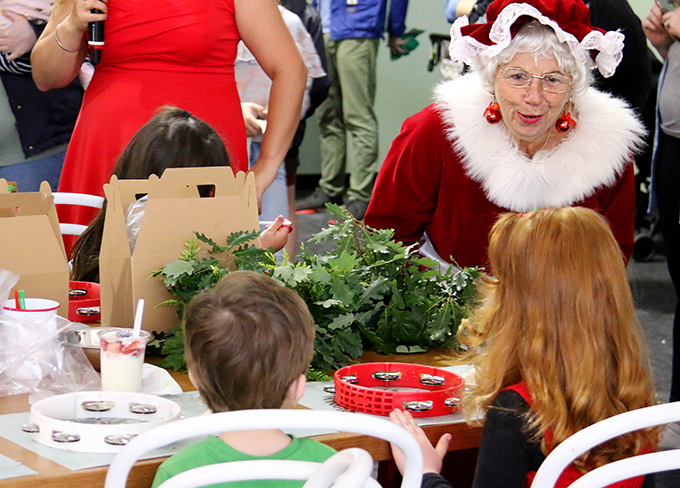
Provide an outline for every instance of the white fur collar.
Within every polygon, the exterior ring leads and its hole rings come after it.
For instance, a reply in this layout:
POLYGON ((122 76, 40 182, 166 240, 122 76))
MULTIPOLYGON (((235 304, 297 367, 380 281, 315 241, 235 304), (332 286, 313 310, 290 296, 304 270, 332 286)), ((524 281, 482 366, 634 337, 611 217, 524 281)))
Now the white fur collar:
POLYGON ((441 84, 434 90, 439 112, 447 131, 447 137, 462 156, 463 164, 469 177, 481 183, 488 198, 497 205, 516 212, 530 211, 535 208, 558 207, 572 204, 591 195, 600 187, 612 185, 625 168, 633 152, 642 145, 642 138, 645 133, 643 126, 625 102, 591 88, 584 94, 573 98, 577 125, 562 144, 548 151, 540 151, 531 159, 520 151, 505 129, 504 124, 490 125, 482 115, 491 100, 491 95, 483 89, 477 75, 472 73, 441 84))

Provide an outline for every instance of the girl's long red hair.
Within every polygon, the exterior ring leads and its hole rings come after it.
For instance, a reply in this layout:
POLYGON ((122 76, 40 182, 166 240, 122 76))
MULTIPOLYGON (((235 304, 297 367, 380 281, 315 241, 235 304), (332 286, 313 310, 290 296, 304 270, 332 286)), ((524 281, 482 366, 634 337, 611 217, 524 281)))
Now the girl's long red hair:
MULTIPOLYGON (((546 451, 544 435, 547 429, 553 433, 551 449, 579 430, 613 415, 655 404, 655 396, 646 353, 632 298, 620 249, 606 221, 594 211, 578 207, 543 210, 525 215, 507 214, 501 216, 490 233, 489 256, 493 278, 486 278, 481 285, 482 304, 458 336, 474 351, 481 351, 469 359, 477 368, 477 383, 466 400, 466 412, 470 414, 480 408, 486 412, 499 390, 524 380, 532 395, 533 403, 528 428, 536 429, 546 451)), ((637 453, 642 447, 656 444, 656 429, 649 429, 627 434, 593 449, 576 463, 579 468, 585 470, 637 453)))

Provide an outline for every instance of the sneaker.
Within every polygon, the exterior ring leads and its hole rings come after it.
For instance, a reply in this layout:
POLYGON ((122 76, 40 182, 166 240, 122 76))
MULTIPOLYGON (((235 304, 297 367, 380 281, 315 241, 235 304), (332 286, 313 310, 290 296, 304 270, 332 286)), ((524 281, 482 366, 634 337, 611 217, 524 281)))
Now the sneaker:
POLYGON ((680 426, 677 422, 673 422, 666 425, 664 429, 660 434, 659 439, 658 450, 670 450, 680 448, 680 426))
POLYGON ((296 210, 300 210, 315 209, 324 208, 326 203, 330 203, 332 201, 331 197, 327 195, 324 191, 319 188, 318 187, 315 191, 306 197, 295 202, 296 210))
POLYGON ((361 201, 357 200, 351 200, 346 205, 347 210, 354 215, 357 220, 362 220, 367 210, 368 202, 361 201))

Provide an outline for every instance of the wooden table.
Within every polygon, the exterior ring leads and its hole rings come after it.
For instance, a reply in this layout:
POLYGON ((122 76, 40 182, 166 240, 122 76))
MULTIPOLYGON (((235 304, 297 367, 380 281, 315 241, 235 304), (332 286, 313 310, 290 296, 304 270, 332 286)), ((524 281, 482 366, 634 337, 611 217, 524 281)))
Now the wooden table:
MULTIPOLYGON (((69 488, 76 487, 91 488, 103 486, 108 467, 104 466, 74 471, 67 468, 8 440, 0 437, 0 453, 38 472, 36 475, 12 478, 0 481, 0 485, 4 488, 32 487, 39 488, 69 488)), ((451 462, 447 462, 450 469, 457 472, 456 488, 462 488, 469 485, 481 434, 481 427, 471 427, 464 423, 429 426, 424 428, 430 440, 434 442, 443 434, 447 432, 454 436, 449 448, 451 462)), ((388 442, 359 434, 338 433, 317 436, 313 438, 338 450, 350 447, 360 447, 368 451, 376 461, 392 460, 388 442)), ((373 361, 380 362, 386 361, 419 363, 437 366, 449 366, 457 364, 455 357, 443 352, 437 351, 423 354, 383 356, 372 353, 365 353, 361 360, 365 362, 373 361)), ((149 488, 158 466, 166 458, 156 458, 137 462, 131 472, 128 482, 128 488, 149 488)), ((16 413, 29 411, 28 394, 0 398, 0 414, 16 413)), ((185 391, 194 391, 187 374, 171 371, 170 373, 185 391)), ((391 480, 394 470, 381 462, 382 482, 384 487, 393 486, 391 480)))

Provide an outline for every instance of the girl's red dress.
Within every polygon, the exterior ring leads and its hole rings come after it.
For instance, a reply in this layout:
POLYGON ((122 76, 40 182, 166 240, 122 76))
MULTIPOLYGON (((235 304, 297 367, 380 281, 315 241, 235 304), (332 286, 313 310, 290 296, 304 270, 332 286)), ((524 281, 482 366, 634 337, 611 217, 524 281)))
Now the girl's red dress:
MULTIPOLYGON (((581 472, 572 464, 567 467, 562 473, 555 484, 555 488, 567 488, 586 473, 581 472)), ((627 479, 610 485, 606 488, 640 488, 644 480, 644 476, 627 479)), ((516 392, 532 407, 532 397, 526 386, 526 382, 520 382, 504 389, 512 390, 516 392)), ((545 435, 548 452, 552 449, 551 445, 552 441, 552 431, 547 431, 545 435)), ((532 471, 527 474, 527 481, 526 488, 530 488, 537 472, 532 471)), ((643 449, 640 454, 652 452, 652 449, 643 449)))

